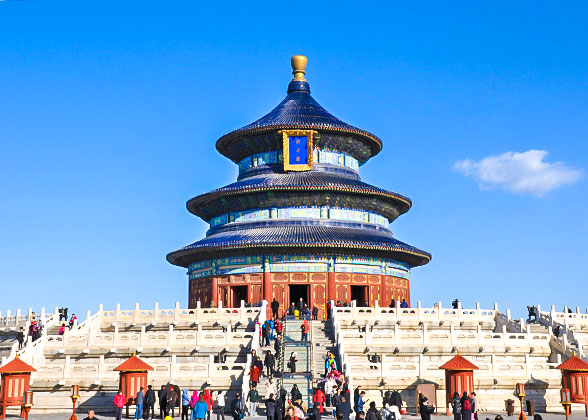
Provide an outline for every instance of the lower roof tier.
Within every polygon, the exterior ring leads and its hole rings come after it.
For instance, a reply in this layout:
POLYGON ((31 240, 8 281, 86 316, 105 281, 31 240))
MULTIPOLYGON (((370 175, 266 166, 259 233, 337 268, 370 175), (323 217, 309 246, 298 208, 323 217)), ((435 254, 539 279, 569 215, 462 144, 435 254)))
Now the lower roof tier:
POLYGON ((189 211, 207 221, 218 215, 231 211, 238 211, 261 207, 277 207, 300 206, 317 206, 328 205, 349 208, 360 208, 382 214, 391 221, 409 210, 412 204, 411 200, 403 195, 387 191, 363 182, 354 178, 326 172, 308 171, 310 172, 294 172, 282 174, 264 174, 247 178, 193 198, 186 203, 189 211))
POLYGON ((408 263, 412 267, 427 264, 431 259, 431 254, 395 239, 389 230, 371 230, 356 228, 313 225, 281 225, 277 226, 240 230, 232 230, 219 232, 167 255, 167 260, 171 263, 178 266, 187 267, 194 262, 235 253, 268 253, 308 250, 316 252, 355 252, 359 255, 376 255, 391 258, 408 263))

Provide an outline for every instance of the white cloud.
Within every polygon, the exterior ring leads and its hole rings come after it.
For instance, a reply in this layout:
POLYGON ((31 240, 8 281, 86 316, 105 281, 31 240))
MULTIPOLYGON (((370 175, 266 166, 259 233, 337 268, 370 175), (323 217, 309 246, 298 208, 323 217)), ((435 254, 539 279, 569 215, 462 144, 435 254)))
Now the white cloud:
POLYGON ((454 164, 453 169, 476 180, 482 189, 490 189, 501 188, 514 193, 523 194, 529 194, 540 197, 547 193, 564 185, 573 183, 579 180, 583 174, 583 170, 570 168, 561 162, 550 163, 542 161, 549 153, 543 150, 530 150, 522 153, 508 152, 498 155, 486 157, 477 162, 469 159, 460 160, 454 164))

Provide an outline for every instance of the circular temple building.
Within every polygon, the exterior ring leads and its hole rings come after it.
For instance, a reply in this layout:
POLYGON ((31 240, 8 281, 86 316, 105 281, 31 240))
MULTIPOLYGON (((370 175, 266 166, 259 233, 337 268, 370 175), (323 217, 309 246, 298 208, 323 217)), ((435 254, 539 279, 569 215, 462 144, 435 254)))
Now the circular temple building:
POLYGON ((382 150, 382 142, 377 136, 337 119, 314 100, 305 77, 306 57, 294 56, 292 60, 294 78, 288 85, 286 98, 273 110, 255 122, 222 136, 216 143, 217 150, 239 166, 237 182, 195 197, 187 201, 187 209, 210 225, 205 238, 166 255, 170 263, 187 268, 189 279, 189 307, 193 308, 199 300, 203 306, 239 306, 241 300, 257 304, 262 298, 270 302, 275 297, 283 310, 301 298, 311 307, 317 306, 321 317, 325 314, 327 301, 357 302, 388 306, 392 300, 410 302, 410 272, 412 267, 428 264, 432 255, 394 238, 389 224, 411 208, 411 199, 360 181, 359 167, 382 150))

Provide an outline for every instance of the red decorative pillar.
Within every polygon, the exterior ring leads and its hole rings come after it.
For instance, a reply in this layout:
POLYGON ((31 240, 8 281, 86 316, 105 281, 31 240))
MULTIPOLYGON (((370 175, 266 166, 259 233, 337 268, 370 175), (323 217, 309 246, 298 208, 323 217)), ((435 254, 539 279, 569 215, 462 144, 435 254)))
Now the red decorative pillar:
MULTIPOLYGON (((213 275, 212 278, 212 297, 211 306, 215 306, 218 307, 218 279, 217 277, 213 275)), ((227 303, 223 301, 223 306, 227 307, 227 303)))
POLYGON ((334 258, 330 258, 328 263, 327 284, 327 301, 332 301, 330 300, 336 301, 336 294, 335 279, 334 262, 334 258))

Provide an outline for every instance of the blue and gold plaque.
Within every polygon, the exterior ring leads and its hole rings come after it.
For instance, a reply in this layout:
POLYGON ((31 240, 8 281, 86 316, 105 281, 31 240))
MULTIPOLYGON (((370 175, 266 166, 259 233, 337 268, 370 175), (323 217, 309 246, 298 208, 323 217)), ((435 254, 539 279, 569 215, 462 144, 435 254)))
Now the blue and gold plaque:
POLYGON ((313 135, 315 132, 311 130, 283 130, 281 132, 283 136, 283 155, 284 171, 307 171, 312 170, 313 156, 313 135))

